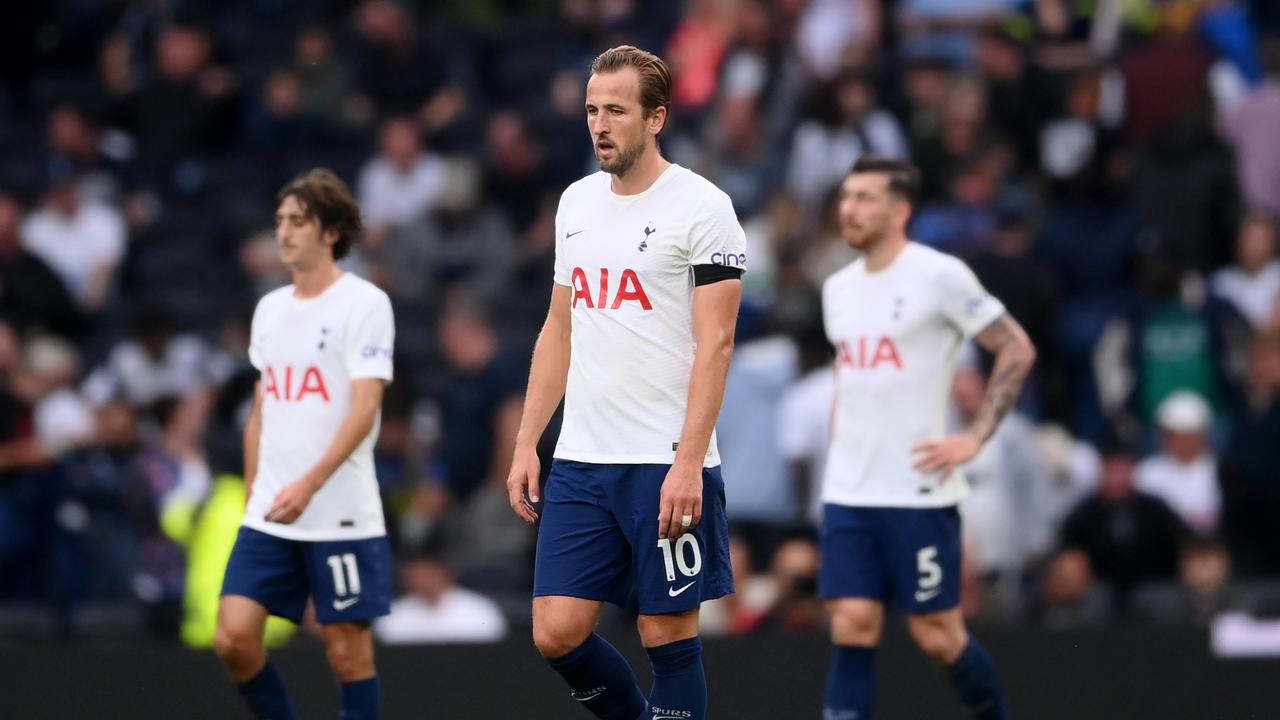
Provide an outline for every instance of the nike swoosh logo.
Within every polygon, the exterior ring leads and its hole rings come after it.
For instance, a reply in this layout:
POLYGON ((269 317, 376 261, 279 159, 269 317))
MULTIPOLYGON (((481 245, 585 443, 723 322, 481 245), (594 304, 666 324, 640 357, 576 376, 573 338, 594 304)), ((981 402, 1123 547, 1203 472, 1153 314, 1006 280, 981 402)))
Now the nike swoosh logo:
POLYGON ((935 597, 940 594, 941 588, 928 591, 916 591, 914 597, 917 602, 925 602, 935 597))
POLYGON ((334 609, 340 611, 345 609, 360 601, 358 596, 344 600, 334 600, 333 605, 334 609))
POLYGON ((574 699, 580 702, 585 702, 589 701, 602 694, 605 690, 601 689, 586 695, 581 696, 577 695, 573 695, 574 699))
POLYGON ((576 232, 567 233, 566 235, 566 239, 574 236, 583 232, 585 232, 585 230, 574 231, 576 232))
MULTIPOLYGON (((669 588, 669 596, 673 598, 679 596, 695 584, 696 584, 696 581, 693 581, 678 589, 676 589, 673 587, 669 588)), ((654 720, 658 720, 656 717, 654 720)))

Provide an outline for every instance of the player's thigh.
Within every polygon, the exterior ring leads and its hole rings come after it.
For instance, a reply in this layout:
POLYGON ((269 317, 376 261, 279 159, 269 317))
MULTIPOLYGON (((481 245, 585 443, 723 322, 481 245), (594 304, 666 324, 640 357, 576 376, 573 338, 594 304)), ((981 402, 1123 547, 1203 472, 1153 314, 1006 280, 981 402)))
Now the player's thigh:
POLYGON ((226 567, 221 592, 224 598, 237 596, 250 599, 266 609, 267 613, 299 623, 305 610, 308 594, 305 558, 299 542, 275 536, 242 526, 239 531, 226 567))
POLYGON ((889 569, 883 535, 882 509, 828 504, 824 506, 820 540, 821 561, 819 573, 819 596, 828 601, 850 598, 868 599, 883 604, 890 596, 889 569))
POLYGON ((882 636, 885 614, 885 605, 882 601, 861 597, 844 597, 827 601, 827 609, 831 619, 831 639, 834 644, 870 647, 877 646, 882 636))
POLYGON ((269 614, 267 608, 254 599, 239 595, 225 595, 220 598, 217 615, 217 630, 216 643, 220 646, 231 644, 253 643, 261 644, 267 618, 269 614))
POLYGON ((314 604, 317 621, 322 624, 368 623, 374 619, 388 614, 390 610, 393 571, 389 542, 385 536, 370 538, 304 543, 308 585, 314 604))
POLYGON ((600 600, 558 595, 533 597, 532 614, 534 643, 543 655, 550 658, 562 657, 581 645, 593 633, 604 603, 600 600))
POLYGON ((697 527, 676 537, 658 538, 658 520, 661 487, 669 468, 663 465, 637 465, 629 470, 624 485, 626 492, 614 510, 625 530, 631 546, 639 610, 642 615, 661 616, 685 613, 698 608, 701 602, 716 599, 735 592, 729 551, 728 524, 725 508, 724 481, 719 467, 703 469, 703 515, 697 527))
POLYGON ((563 596, 625 605, 631 589, 631 550, 628 540, 608 506, 609 493, 617 491, 618 466, 555 460, 544 493, 544 505, 538 531, 534 578, 534 597, 563 596))
POLYGON ((960 517, 957 509, 953 506, 940 508, 894 508, 885 510, 885 534, 893 592, 904 611, 909 614, 924 615, 945 611, 957 607, 960 599, 962 555, 960 517))

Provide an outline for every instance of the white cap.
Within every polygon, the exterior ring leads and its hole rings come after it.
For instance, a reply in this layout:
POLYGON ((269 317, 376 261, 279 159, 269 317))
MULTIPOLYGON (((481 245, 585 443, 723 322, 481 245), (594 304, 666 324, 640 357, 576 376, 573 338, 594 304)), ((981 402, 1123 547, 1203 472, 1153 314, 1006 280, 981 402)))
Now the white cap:
POLYGON ((1182 390, 1173 393, 1160 403, 1156 411, 1156 419, 1161 428, 1170 431, 1187 433, 1207 430, 1212 419, 1212 412, 1206 401, 1199 395, 1193 392, 1182 390))

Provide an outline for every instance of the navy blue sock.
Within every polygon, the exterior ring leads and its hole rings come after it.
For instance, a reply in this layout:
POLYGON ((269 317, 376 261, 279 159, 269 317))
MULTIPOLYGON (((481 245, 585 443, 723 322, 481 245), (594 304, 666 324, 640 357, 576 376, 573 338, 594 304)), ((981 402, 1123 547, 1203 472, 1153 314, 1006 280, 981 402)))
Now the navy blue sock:
POLYGON ((637 684, 631 666, 612 645, 598 635, 592 634, 582 645, 561 658, 548 659, 549 664, 568 682, 573 697, 598 718, 605 720, 635 720, 645 711, 646 701, 637 684))
POLYGON ((974 720, 1008 720, 1009 713, 993 660, 987 652, 976 640, 971 639, 959 658, 948 669, 949 678, 953 687, 974 720))
POLYGON ((870 647, 846 645, 834 645, 828 671, 824 712, 824 720, 870 720, 875 702, 875 649, 870 647))
POLYGON ((702 659, 702 641, 698 636, 646 649, 651 662, 654 682, 649 700, 655 716, 665 717, 663 712, 674 717, 702 720, 706 715, 708 696, 706 679, 702 659))
POLYGON ((283 680, 274 664, 269 659, 260 672, 248 681, 236 684, 238 690, 258 720, 296 720, 296 715, 289 700, 283 680))
POLYGON ((376 675, 367 679, 353 682, 342 683, 341 688, 342 707, 338 720, 377 720, 380 716, 381 706, 380 681, 376 675))

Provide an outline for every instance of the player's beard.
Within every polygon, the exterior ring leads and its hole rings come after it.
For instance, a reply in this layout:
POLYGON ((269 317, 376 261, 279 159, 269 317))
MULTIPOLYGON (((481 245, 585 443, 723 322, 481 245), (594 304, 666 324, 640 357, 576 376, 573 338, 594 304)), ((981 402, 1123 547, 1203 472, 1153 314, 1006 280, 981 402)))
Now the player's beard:
POLYGON ((642 155, 645 148, 644 141, 625 147, 610 139, 614 143, 615 157, 607 161, 600 157, 597 149, 597 157, 602 171, 619 176, 624 175, 631 170, 642 155))

